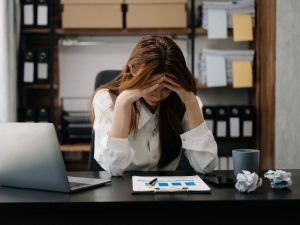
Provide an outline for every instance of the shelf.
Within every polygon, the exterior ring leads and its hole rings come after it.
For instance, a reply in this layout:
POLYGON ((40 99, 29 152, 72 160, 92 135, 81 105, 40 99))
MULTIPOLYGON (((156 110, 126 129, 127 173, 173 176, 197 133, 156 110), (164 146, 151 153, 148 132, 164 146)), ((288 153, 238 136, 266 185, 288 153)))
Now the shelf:
MULTIPOLYGON (((203 35, 207 35, 208 32, 205 28, 197 27, 195 31, 196 35, 200 35, 199 36, 203 35)), ((233 36, 233 28, 228 28, 227 31, 228 32, 228 36, 233 36)), ((253 32, 254 34, 255 30, 253 27, 253 32)))
POLYGON ((84 143, 86 144, 64 144, 60 145, 61 151, 64 152, 89 152, 90 150, 90 144, 84 143))
POLYGON ((40 34, 46 34, 50 33, 50 29, 48 28, 23 28, 22 31, 24 33, 40 34))
POLYGON ((195 29, 197 30, 195 31, 196 35, 207 35, 207 30, 203 28, 199 27, 195 29))
POLYGON ((217 88, 227 88, 239 90, 244 89, 251 89, 255 88, 255 85, 251 86, 253 87, 248 87, 234 88, 230 82, 227 86, 211 87, 207 87, 205 84, 197 82, 197 84, 196 85, 198 90, 208 89, 217 88))
POLYGON ((141 35, 149 34, 174 35, 187 35, 191 33, 191 29, 189 28, 161 28, 139 29, 124 29, 120 28, 110 29, 68 29, 58 28, 60 29, 56 29, 56 34, 57 34, 61 36, 67 36, 72 35, 77 36, 77 35, 98 36, 122 36, 141 35))
MULTIPOLYGON (((24 88, 29 89, 42 89, 47 90, 51 89, 51 88, 50 84, 24 84, 24 88)), ((56 84, 54 84, 53 87, 54 90, 57 90, 58 89, 58 85, 56 84)))

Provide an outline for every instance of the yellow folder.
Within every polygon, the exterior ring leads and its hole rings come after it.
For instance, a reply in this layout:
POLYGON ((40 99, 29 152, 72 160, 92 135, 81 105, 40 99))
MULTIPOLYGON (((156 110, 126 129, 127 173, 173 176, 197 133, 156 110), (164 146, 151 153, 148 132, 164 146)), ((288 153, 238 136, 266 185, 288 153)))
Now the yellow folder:
POLYGON ((233 61, 232 64, 233 82, 233 87, 236 88, 240 88, 253 87, 253 83, 252 66, 250 61, 233 61))
POLYGON ((252 41, 253 39, 253 35, 252 18, 250 14, 237 15, 236 13, 236 15, 232 15, 233 25, 233 37, 234 41, 252 41))

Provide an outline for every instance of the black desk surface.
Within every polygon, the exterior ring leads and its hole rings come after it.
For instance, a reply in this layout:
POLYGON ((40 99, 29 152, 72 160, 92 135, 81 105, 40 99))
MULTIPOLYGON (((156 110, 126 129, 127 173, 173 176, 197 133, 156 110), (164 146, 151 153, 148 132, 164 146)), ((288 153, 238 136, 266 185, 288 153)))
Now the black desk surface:
MULTIPOLYGON (((249 209, 253 215, 265 215, 271 213, 272 215, 297 216, 299 215, 294 213, 295 209, 300 209, 300 170, 289 170, 292 174, 293 185, 289 189, 279 190, 271 189, 269 180, 263 178, 263 186, 251 193, 240 193, 233 187, 217 187, 209 184, 212 190, 210 194, 173 193, 165 194, 147 194, 137 195, 132 194, 132 175, 193 175, 177 172, 144 172, 128 173, 121 177, 112 177, 112 184, 105 186, 70 194, 21 189, 14 188, 0 187, 0 211, 1 215, 19 214, 50 215, 60 215, 64 214, 81 215, 90 215, 103 216, 108 215, 110 219, 119 215, 131 217, 129 215, 170 215, 174 218, 181 215, 193 215, 202 216, 235 214, 240 216, 249 214, 249 209)), ((73 172, 68 174, 73 176, 100 177, 106 175, 102 172, 73 172)), ((216 171, 216 173, 232 176, 232 171, 216 171)), ((263 177, 263 172, 259 175, 263 177)))

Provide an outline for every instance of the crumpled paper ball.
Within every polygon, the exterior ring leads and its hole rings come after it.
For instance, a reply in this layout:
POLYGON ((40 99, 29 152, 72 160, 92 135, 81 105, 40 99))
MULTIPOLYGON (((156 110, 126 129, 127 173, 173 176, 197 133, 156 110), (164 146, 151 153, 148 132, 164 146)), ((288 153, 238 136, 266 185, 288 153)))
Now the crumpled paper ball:
POLYGON ((292 181, 291 178, 292 174, 290 172, 282 171, 284 170, 280 170, 272 171, 274 170, 270 170, 264 174, 264 177, 268 178, 271 182, 271 187, 275 189, 282 189, 288 187, 292 185, 292 181))
POLYGON ((258 177, 259 176, 255 173, 252 173, 248 171, 244 170, 243 169, 242 173, 238 173, 237 177, 236 178, 237 182, 235 185, 235 187, 238 191, 243 192, 250 192, 254 191, 257 187, 260 187, 262 183, 262 179, 258 177))

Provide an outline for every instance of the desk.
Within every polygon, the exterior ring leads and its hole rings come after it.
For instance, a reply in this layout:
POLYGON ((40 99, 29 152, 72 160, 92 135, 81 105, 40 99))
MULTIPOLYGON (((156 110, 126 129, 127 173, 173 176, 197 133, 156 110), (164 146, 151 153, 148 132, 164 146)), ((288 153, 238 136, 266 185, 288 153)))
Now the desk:
MULTIPOLYGON (((263 178, 263 185, 254 192, 246 194, 237 192, 233 187, 216 187, 209 185, 212 189, 210 194, 188 194, 184 193, 176 194, 155 194, 135 195, 131 194, 132 190, 131 175, 193 175, 180 172, 144 172, 130 173, 126 174, 122 177, 113 177, 111 185, 76 193, 68 194, 11 188, 0 187, 0 205, 1 225, 5 221, 11 224, 11 220, 23 219, 29 223, 32 224, 40 219, 51 224, 56 224, 55 222, 63 220, 68 221, 71 219, 78 223, 87 224, 88 219, 92 219, 101 222, 97 224, 120 224, 116 221, 121 220, 121 224, 159 224, 185 224, 186 220, 213 221, 220 222, 227 219, 234 222, 238 218, 247 216, 247 221, 251 220, 256 221, 258 216, 265 216, 271 213, 272 217, 265 217, 266 220, 275 219, 279 219, 286 220, 287 217, 300 217, 300 212, 294 213, 295 210, 300 208, 300 170, 291 170, 293 183, 292 188, 285 190, 274 190, 270 188, 270 183, 267 179, 263 178), (152 223, 148 220, 154 220, 158 222, 152 223)), ((74 172, 69 175, 78 176, 98 177, 104 174, 96 172, 74 172)), ((233 171, 218 171, 216 172, 231 175, 233 171)))

